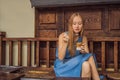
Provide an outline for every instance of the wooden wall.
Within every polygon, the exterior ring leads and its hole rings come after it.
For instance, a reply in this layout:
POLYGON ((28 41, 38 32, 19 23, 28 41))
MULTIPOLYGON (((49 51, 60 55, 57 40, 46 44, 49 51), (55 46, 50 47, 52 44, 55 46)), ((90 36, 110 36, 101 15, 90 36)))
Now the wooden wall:
POLYGON ((36 8, 36 15, 35 23, 36 21, 35 28, 35 37, 56 37, 62 32, 67 30, 67 23, 70 15, 74 12, 79 12, 83 18, 84 22, 85 35, 92 37, 95 36, 111 36, 115 37, 116 36, 120 36, 120 6, 118 5, 104 5, 100 6, 85 6, 73 7, 57 8, 48 8, 42 9, 36 8))
MULTIPOLYGON (((35 8, 35 37, 55 38, 59 36, 59 34, 65 31, 67 31, 68 27, 67 28, 69 16, 73 13, 75 12, 79 12, 83 18, 84 22, 84 34, 88 37, 120 37, 120 5, 109 5, 105 4, 107 5, 99 5, 83 6, 65 7, 60 7, 54 8, 56 7, 48 8, 35 8)), ((113 47, 114 43, 112 42, 107 42, 106 45, 106 62, 112 64, 113 62, 113 57, 112 59, 113 53, 113 47)), ((101 53, 101 49, 100 48, 101 44, 99 42, 95 42, 97 43, 94 43, 94 52, 97 56, 97 61, 100 62, 101 62, 101 56, 100 58, 101 53)), ((44 41, 43 44, 40 46, 43 57, 40 58, 45 58, 44 49, 44 44, 46 44, 44 41)), ((56 44, 53 43, 55 42, 52 42, 50 47, 52 48, 54 47, 55 49, 56 45, 56 44)), ((52 55, 53 59, 55 58, 54 55, 56 54, 54 54, 52 55)), ((106 65, 107 67, 111 67, 111 65, 106 65)), ((119 48, 119 52, 117 53, 120 53, 120 47, 117 47, 119 48)), ((120 42, 117 44, 120 46, 120 42)), ((118 55, 119 57, 120 59, 120 55, 118 55)), ((120 61, 119 62, 120 64, 120 61)))

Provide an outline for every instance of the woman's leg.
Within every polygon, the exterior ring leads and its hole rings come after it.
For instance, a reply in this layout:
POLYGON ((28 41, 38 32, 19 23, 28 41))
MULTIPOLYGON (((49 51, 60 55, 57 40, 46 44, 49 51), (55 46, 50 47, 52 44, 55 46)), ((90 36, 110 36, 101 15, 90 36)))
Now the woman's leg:
POLYGON ((100 80, 99 76, 95 63, 93 56, 91 56, 88 60, 89 63, 91 67, 91 71, 93 80, 100 80))
POLYGON ((90 62, 87 61, 83 62, 82 67, 82 72, 81 77, 86 77, 91 78, 91 69, 89 68, 91 68, 89 63, 90 62))

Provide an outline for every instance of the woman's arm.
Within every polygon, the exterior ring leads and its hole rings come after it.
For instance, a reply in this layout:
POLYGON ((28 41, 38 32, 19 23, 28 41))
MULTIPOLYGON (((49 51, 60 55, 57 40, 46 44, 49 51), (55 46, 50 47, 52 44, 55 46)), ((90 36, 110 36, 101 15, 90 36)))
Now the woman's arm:
POLYGON ((58 44, 58 58, 61 60, 65 59, 64 58, 66 53, 66 49, 68 44, 68 39, 67 41, 68 35, 65 34, 67 33, 62 33, 61 35, 60 33, 58 44))

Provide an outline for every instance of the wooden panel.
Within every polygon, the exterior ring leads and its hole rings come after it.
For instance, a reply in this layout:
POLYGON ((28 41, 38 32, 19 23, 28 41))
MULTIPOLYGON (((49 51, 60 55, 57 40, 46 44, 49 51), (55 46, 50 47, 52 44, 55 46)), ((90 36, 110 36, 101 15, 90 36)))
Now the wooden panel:
POLYGON ((57 37, 57 31, 55 30, 40 30, 39 35, 39 37, 52 38, 57 37))
POLYGON ((93 30, 97 30, 95 29, 100 30, 101 30, 101 20, 102 16, 101 13, 102 15, 101 11, 96 10, 92 11, 93 10, 89 10, 81 12, 80 13, 82 17, 83 15, 84 25, 84 29, 86 30, 90 30, 88 29, 93 30))
POLYGON ((61 34, 64 30, 65 32, 65 22, 66 24, 65 19, 65 15, 63 10, 59 10, 57 13, 57 18, 56 22, 57 30, 57 35, 58 37, 60 33, 61 34))
POLYGON ((39 16, 39 20, 40 24, 42 24, 55 23, 56 21, 56 14, 54 13, 41 13, 39 16))
POLYGON ((109 18, 110 23, 109 21, 110 30, 118 30, 116 31, 120 30, 120 8, 116 8, 118 9, 112 9, 111 8, 109 17, 110 19, 109 18))
MULTIPOLYGON (((101 30, 101 26, 102 22, 101 24, 102 13, 101 10, 97 10, 96 9, 92 10, 80 10, 79 12, 82 17, 84 21, 84 29, 87 30, 101 30)), ((68 20, 70 16, 73 12, 72 11, 68 12, 66 10, 65 17, 66 21, 68 24, 68 20)), ((74 12, 75 12, 75 11, 74 10, 74 12)), ((66 26, 67 28, 67 25, 66 26)))

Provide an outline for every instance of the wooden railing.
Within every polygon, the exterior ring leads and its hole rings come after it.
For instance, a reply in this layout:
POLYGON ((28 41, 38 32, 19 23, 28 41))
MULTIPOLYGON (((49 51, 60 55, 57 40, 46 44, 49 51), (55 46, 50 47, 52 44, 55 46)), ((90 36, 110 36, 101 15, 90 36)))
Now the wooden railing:
MULTIPOLYGON (((23 43, 26 42, 27 42, 27 66, 32 66, 31 61, 31 56, 32 50, 31 52, 32 44, 33 42, 34 44, 34 53, 35 55, 34 60, 35 66, 40 66, 40 55, 41 57, 40 52, 40 42, 45 41, 46 43, 46 49, 45 47, 46 53, 46 66, 49 67, 50 67, 50 51, 49 53, 50 49, 49 45, 50 47, 50 42, 54 41, 57 42, 57 38, 50 38, 52 39, 44 38, 2 38, 1 44, 6 43, 7 44, 8 42, 9 50, 9 65, 14 65, 13 62, 13 55, 14 51, 13 53, 14 49, 13 50, 14 45, 12 44, 17 43, 18 47, 18 66, 22 66, 22 56, 25 54, 22 54, 23 50, 23 43)), ((0 52, 2 52, 0 54, 4 54, 3 53, 2 49, 0 52)), ((4 46, 5 49, 5 46, 3 45, 0 46, 4 46)), ((4 62, 3 64, 5 64, 4 62)))
MULTIPOLYGON (((17 43, 18 54, 17 58, 18 56, 18 66, 23 66, 22 64, 23 60, 22 60, 24 55, 23 52, 23 43, 26 42, 27 44, 27 65, 25 66, 32 66, 37 65, 35 66, 41 67, 42 64, 46 65, 46 67, 51 67, 52 64, 53 66, 53 62, 55 58, 55 48, 56 48, 58 39, 56 38, 9 38, 1 37, 0 40, 0 65, 5 64, 6 57, 7 53, 6 55, 7 50, 6 52, 7 49, 5 49, 8 43, 9 50, 8 48, 9 58, 9 65, 15 65, 13 64, 14 56, 13 58, 14 48, 14 43, 17 43), (33 51, 34 56, 33 61, 34 61, 34 65, 30 62, 32 62, 31 56, 32 58, 32 48, 33 44, 31 43, 34 43, 34 53, 33 51), (54 42, 55 47, 52 47, 53 49, 51 50, 51 46, 50 48, 52 42, 54 42), (40 43, 42 43, 45 42, 46 44, 44 45, 40 43), (46 47, 44 48, 42 48, 41 45, 44 46, 46 47), (41 57, 45 57, 45 59, 44 59, 41 57), (53 57, 51 60, 51 56, 53 57), (41 60, 42 58, 42 62, 41 60), (51 61, 52 59, 52 63, 51 61), (46 63, 43 63, 44 62, 46 63)), ((120 55, 117 53, 120 53, 120 37, 94 37, 92 38, 88 38, 89 44, 90 52, 95 53, 94 50, 96 46, 94 46, 95 42, 99 42, 100 44, 101 45, 99 50, 101 51, 100 54, 101 56, 96 55, 97 57, 101 57, 101 61, 100 63, 102 71, 103 72, 105 72, 107 68, 106 69, 106 65, 109 63, 106 63, 107 56, 106 55, 106 43, 108 42, 112 42, 113 44, 113 62, 114 60, 113 66, 114 72, 118 72, 119 70, 120 64, 118 59, 120 55)))
POLYGON ((94 46, 93 47, 94 42, 100 42, 101 44, 101 66, 102 72, 105 72, 106 70, 106 63, 107 65, 106 60, 106 56, 107 58, 106 53, 106 43, 109 42, 113 42, 113 47, 112 45, 113 49, 113 56, 112 56, 114 60, 113 59, 114 63, 113 66, 114 64, 114 69, 113 67, 114 71, 114 72, 118 72, 119 70, 119 64, 120 64, 118 60, 119 57, 120 59, 119 55, 120 57, 120 55, 117 54, 120 53, 120 37, 95 37, 93 38, 89 38, 90 46, 90 48, 91 52, 95 52, 93 50, 95 49, 93 48, 94 46))

